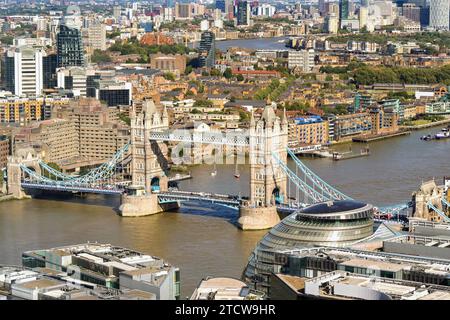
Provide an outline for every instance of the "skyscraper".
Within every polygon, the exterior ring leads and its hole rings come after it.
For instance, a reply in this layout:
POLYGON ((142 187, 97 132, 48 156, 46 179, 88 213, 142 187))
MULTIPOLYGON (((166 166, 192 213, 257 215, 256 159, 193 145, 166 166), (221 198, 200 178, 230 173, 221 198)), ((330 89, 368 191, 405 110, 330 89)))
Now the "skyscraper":
POLYGON ((44 50, 40 48, 36 48, 29 46, 21 46, 6 52, 4 61, 5 75, 4 79, 5 81, 5 88, 16 95, 20 95, 24 94, 31 95, 39 95, 42 93, 43 85, 43 57, 45 54, 44 50))
POLYGON ((200 67, 205 67, 210 68, 214 67, 215 63, 215 38, 214 33, 209 31, 206 31, 201 34, 201 40, 199 46, 199 63, 200 67))
POLYGON ((430 19, 429 23, 430 27, 434 28, 437 30, 449 30, 449 15, 450 5, 449 0, 430 0, 430 19))
POLYGON ((349 0, 339 0, 339 24, 342 29, 342 20, 347 20, 349 17, 349 0))
POLYGON ((72 6, 69 6, 61 24, 57 36, 57 57, 58 67, 75 66, 84 66, 84 54, 81 31, 80 30, 81 25, 80 22, 80 11, 72 10, 69 12, 72 6))
POLYGON ((250 18, 251 18, 250 4, 246 1, 239 1, 237 5, 237 25, 240 26, 249 26, 251 22, 250 18))
POLYGON ((57 53, 58 67, 75 66, 84 66, 84 55, 81 34, 80 30, 75 28, 71 28, 65 25, 60 25, 60 31, 57 36, 57 53))
POLYGON ((216 9, 220 9, 221 11, 221 12, 225 13, 227 9, 226 6, 226 0, 216 0, 215 3, 215 7, 216 9))

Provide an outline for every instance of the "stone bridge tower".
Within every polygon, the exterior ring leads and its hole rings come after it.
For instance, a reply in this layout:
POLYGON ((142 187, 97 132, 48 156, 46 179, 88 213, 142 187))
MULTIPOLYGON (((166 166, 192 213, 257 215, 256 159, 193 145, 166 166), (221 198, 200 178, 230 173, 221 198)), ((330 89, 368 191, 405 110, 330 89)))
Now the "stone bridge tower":
POLYGON ((238 223, 242 229, 246 230, 253 229, 265 229, 273 227, 279 220, 275 204, 287 202, 287 178, 275 158, 274 153, 280 161, 286 163, 287 159, 288 135, 288 125, 285 110, 281 118, 276 115, 272 104, 268 104, 265 108, 260 119, 256 122, 252 114, 249 131, 249 150, 250 172, 250 194, 248 206, 243 206, 240 210, 240 217, 238 223))
POLYGON ((7 170, 7 193, 18 199, 28 198, 29 196, 23 191, 22 186, 22 179, 24 174, 22 173, 21 165, 25 165, 26 167, 30 168, 34 171, 39 175, 41 174, 41 168, 39 164, 39 156, 33 148, 24 148, 16 151, 14 155, 8 157, 7 170))
POLYGON ((135 186, 144 186, 146 194, 159 189, 163 191, 167 190, 168 184, 168 180, 165 174, 167 167, 167 146, 164 142, 150 141, 150 132, 153 130, 158 131, 169 130, 169 124, 168 115, 165 107, 162 113, 158 112, 154 103, 152 100, 144 100, 141 114, 136 114, 133 108, 130 113, 131 129, 131 164, 132 184, 135 186))
POLYGON ((158 131, 169 130, 169 121, 166 109, 164 108, 163 112, 159 112, 154 104, 153 100, 145 100, 142 107, 142 112, 137 115, 133 107, 130 112, 131 130, 131 143, 130 141, 132 183, 127 193, 122 196, 122 203, 119 209, 123 216, 141 216, 148 215, 164 211, 177 207, 179 203, 167 204, 163 207, 158 204, 157 193, 168 190, 168 177, 166 177, 168 149, 167 145, 162 142, 158 142, 150 139, 150 134, 153 130, 158 131))

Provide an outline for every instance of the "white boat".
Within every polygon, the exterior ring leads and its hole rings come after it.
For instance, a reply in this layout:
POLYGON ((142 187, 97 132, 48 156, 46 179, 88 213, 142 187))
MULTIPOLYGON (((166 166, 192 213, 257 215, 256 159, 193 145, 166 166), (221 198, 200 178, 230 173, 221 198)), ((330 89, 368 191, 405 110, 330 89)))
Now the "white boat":
POLYGON ((436 139, 441 139, 450 138, 450 133, 448 129, 447 128, 443 128, 439 134, 438 132, 435 136, 436 139))
POLYGON ((214 169, 211 173, 211 176, 216 176, 217 175, 217 171, 215 163, 214 165, 214 169))
POLYGON ((240 174, 238 169, 238 165, 236 162, 236 167, 234 177, 238 179, 240 178, 240 174))

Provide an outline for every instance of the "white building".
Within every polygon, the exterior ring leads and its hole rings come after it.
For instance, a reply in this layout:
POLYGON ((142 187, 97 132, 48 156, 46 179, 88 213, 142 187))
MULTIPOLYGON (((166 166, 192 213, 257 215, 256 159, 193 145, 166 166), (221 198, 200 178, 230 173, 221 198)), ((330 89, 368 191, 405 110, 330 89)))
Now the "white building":
POLYGON ((259 16, 271 17, 272 16, 275 14, 276 9, 274 6, 267 4, 260 4, 256 9, 256 15, 259 16))
POLYGON ((333 34, 339 33, 338 32, 339 26, 339 20, 336 14, 332 13, 326 17, 326 24, 327 32, 333 34))
POLYGON ((368 16, 368 8, 363 6, 362 5, 359 9, 359 24, 360 28, 363 28, 367 26, 368 16))
POLYGON ((430 0, 430 17, 429 26, 437 30, 449 30, 449 20, 450 0, 430 0))
POLYGON ((63 89, 72 90, 74 96, 80 96, 85 97, 86 95, 87 77, 87 73, 86 68, 82 67, 75 66, 69 67, 57 69, 57 87, 63 89))
POLYGON ((299 68, 304 72, 310 72, 312 69, 314 65, 314 59, 315 55, 313 49, 308 49, 310 50, 292 50, 288 51, 288 68, 291 69, 295 68, 299 68))
POLYGON ((40 48, 34 48, 30 46, 18 46, 13 52, 9 51, 7 54, 8 57, 13 57, 14 65, 14 94, 17 95, 27 94, 36 95, 40 95, 43 88, 43 56, 45 55, 45 51, 40 48))
POLYGON ((200 29, 201 31, 205 31, 209 30, 209 21, 205 19, 206 20, 202 20, 200 24, 200 29))

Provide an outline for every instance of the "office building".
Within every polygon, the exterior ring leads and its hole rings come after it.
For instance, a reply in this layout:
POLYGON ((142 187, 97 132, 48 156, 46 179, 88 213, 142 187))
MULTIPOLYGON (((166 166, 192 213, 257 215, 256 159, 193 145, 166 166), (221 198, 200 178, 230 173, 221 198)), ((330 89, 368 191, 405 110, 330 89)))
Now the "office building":
POLYGON ((347 272, 339 270, 324 274, 310 279, 306 278, 287 276, 280 274, 276 275, 274 278, 278 277, 280 286, 276 284, 272 291, 272 295, 275 299, 296 300, 362 300, 450 300, 450 290, 447 286, 433 285, 425 285, 421 282, 416 282, 363 275, 357 275, 347 272), (297 283, 302 283, 301 287, 296 290, 292 290, 293 285, 297 283))
POLYGON ((326 22, 326 26, 327 32, 333 34, 337 34, 339 29, 339 20, 336 14, 332 13, 328 15, 327 15, 325 20, 326 22))
POLYGON ((436 237, 417 237, 406 235, 400 236, 382 224, 384 231, 379 233, 374 239, 360 242, 351 247, 344 248, 338 247, 317 247, 307 246, 281 249, 259 248, 252 254, 244 274, 244 281, 253 289, 265 292, 269 298, 278 299, 279 283, 273 281, 275 275, 281 274, 287 277, 297 277, 304 281, 309 281, 313 279, 335 271, 349 272, 357 276, 377 278, 381 278, 386 282, 420 282, 422 286, 433 285, 442 286, 445 290, 449 290, 450 278, 448 255, 448 239, 436 237))
POLYGON ((56 71, 57 67, 57 55, 55 54, 47 54, 49 55, 43 57, 43 88, 46 89, 52 89, 56 87, 57 85, 56 71))
POLYGON ((99 50, 104 51, 107 49, 106 44, 106 28, 104 24, 98 23, 93 25, 89 26, 88 31, 88 43, 90 47, 94 50, 99 50))
POLYGON ((348 20, 349 18, 349 0, 339 0, 339 19, 341 29, 342 27, 342 21, 344 20, 348 20))
POLYGON ((5 52, 4 65, 4 78, 3 78, 6 89, 16 95, 40 95, 42 92, 44 84, 43 58, 45 54, 44 50, 40 48, 36 48, 29 46, 19 46, 5 52))
POLYGON ((59 28, 59 32, 57 35, 57 51, 58 67, 75 66, 84 66, 84 52, 81 33, 80 29, 77 27, 76 23, 68 23, 72 21, 66 21, 65 17, 59 28))
POLYGON ((178 3, 178 1, 175 5, 175 20, 190 20, 194 18, 196 16, 203 15, 205 12, 205 6, 201 4, 193 3, 178 3))
POLYGON ((129 82, 122 82, 114 80, 110 80, 106 79, 104 80, 100 79, 95 81, 95 98, 99 100, 104 101, 108 106, 131 105, 132 99, 132 84, 129 82))
POLYGON ((114 6, 113 9, 113 17, 117 20, 119 19, 122 13, 122 9, 121 6, 114 6))
POLYGON ((0 266, 0 286, 5 290, 0 292, 0 300, 7 299, 34 300, 156 300, 156 295, 149 292, 133 289, 117 289, 109 288, 77 279, 75 275, 44 268, 37 268, 31 269, 11 266, 0 266))
POLYGON ((449 23, 450 15, 449 17, 450 6, 450 2, 447 0, 430 0, 430 17, 429 26, 437 30, 449 30, 449 23))
POLYGON ((367 27, 368 19, 368 7, 362 6, 359 9, 359 25, 360 29, 367 27))
POLYGON ((275 14, 276 9, 275 6, 267 4, 260 4, 260 5, 256 7, 256 16, 271 17, 275 14))
POLYGON ((227 9, 226 5, 227 3, 227 1, 225 0, 216 0, 215 3, 215 8, 220 10, 221 12, 226 13, 227 9))
POLYGON ((315 54, 313 49, 308 49, 306 50, 289 50, 288 53, 288 68, 291 69, 297 68, 298 69, 302 72, 311 72, 314 66, 314 62, 315 54))
POLYGON ((321 16, 325 16, 327 13, 327 9, 325 0, 318 0, 318 9, 319 13, 321 16))
POLYGON ((57 87, 63 89, 72 91, 73 96, 77 97, 79 96, 86 97, 87 93, 87 70, 83 67, 79 67, 74 66, 70 67, 57 68, 57 87))
POLYGON ((210 68, 214 67, 215 63, 215 38, 214 33, 209 31, 204 31, 201 36, 201 40, 199 46, 199 66, 202 67, 210 68))
POLYGON ((401 12, 402 12, 402 16, 412 21, 419 22, 420 24, 421 8, 412 3, 406 3, 404 4, 403 4, 401 12))
POLYGON ((221 277, 219 278, 207 278, 202 280, 191 296, 190 300, 262 300, 264 296, 263 292, 258 292, 249 289, 247 285, 243 282, 239 280, 231 278, 225 278, 221 277))
POLYGON ((156 300, 175 300, 180 298, 180 270, 160 258, 142 253, 129 249, 108 244, 88 243, 84 244, 74 245, 26 252, 22 253, 22 265, 31 268, 43 268, 70 273, 76 272, 82 281, 103 286, 109 288, 123 290, 137 290, 156 295, 156 300))
POLYGON ((236 15, 237 21, 237 26, 250 26, 251 22, 251 16, 250 3, 247 1, 242 1, 242 0, 237 3, 237 17, 236 15))

